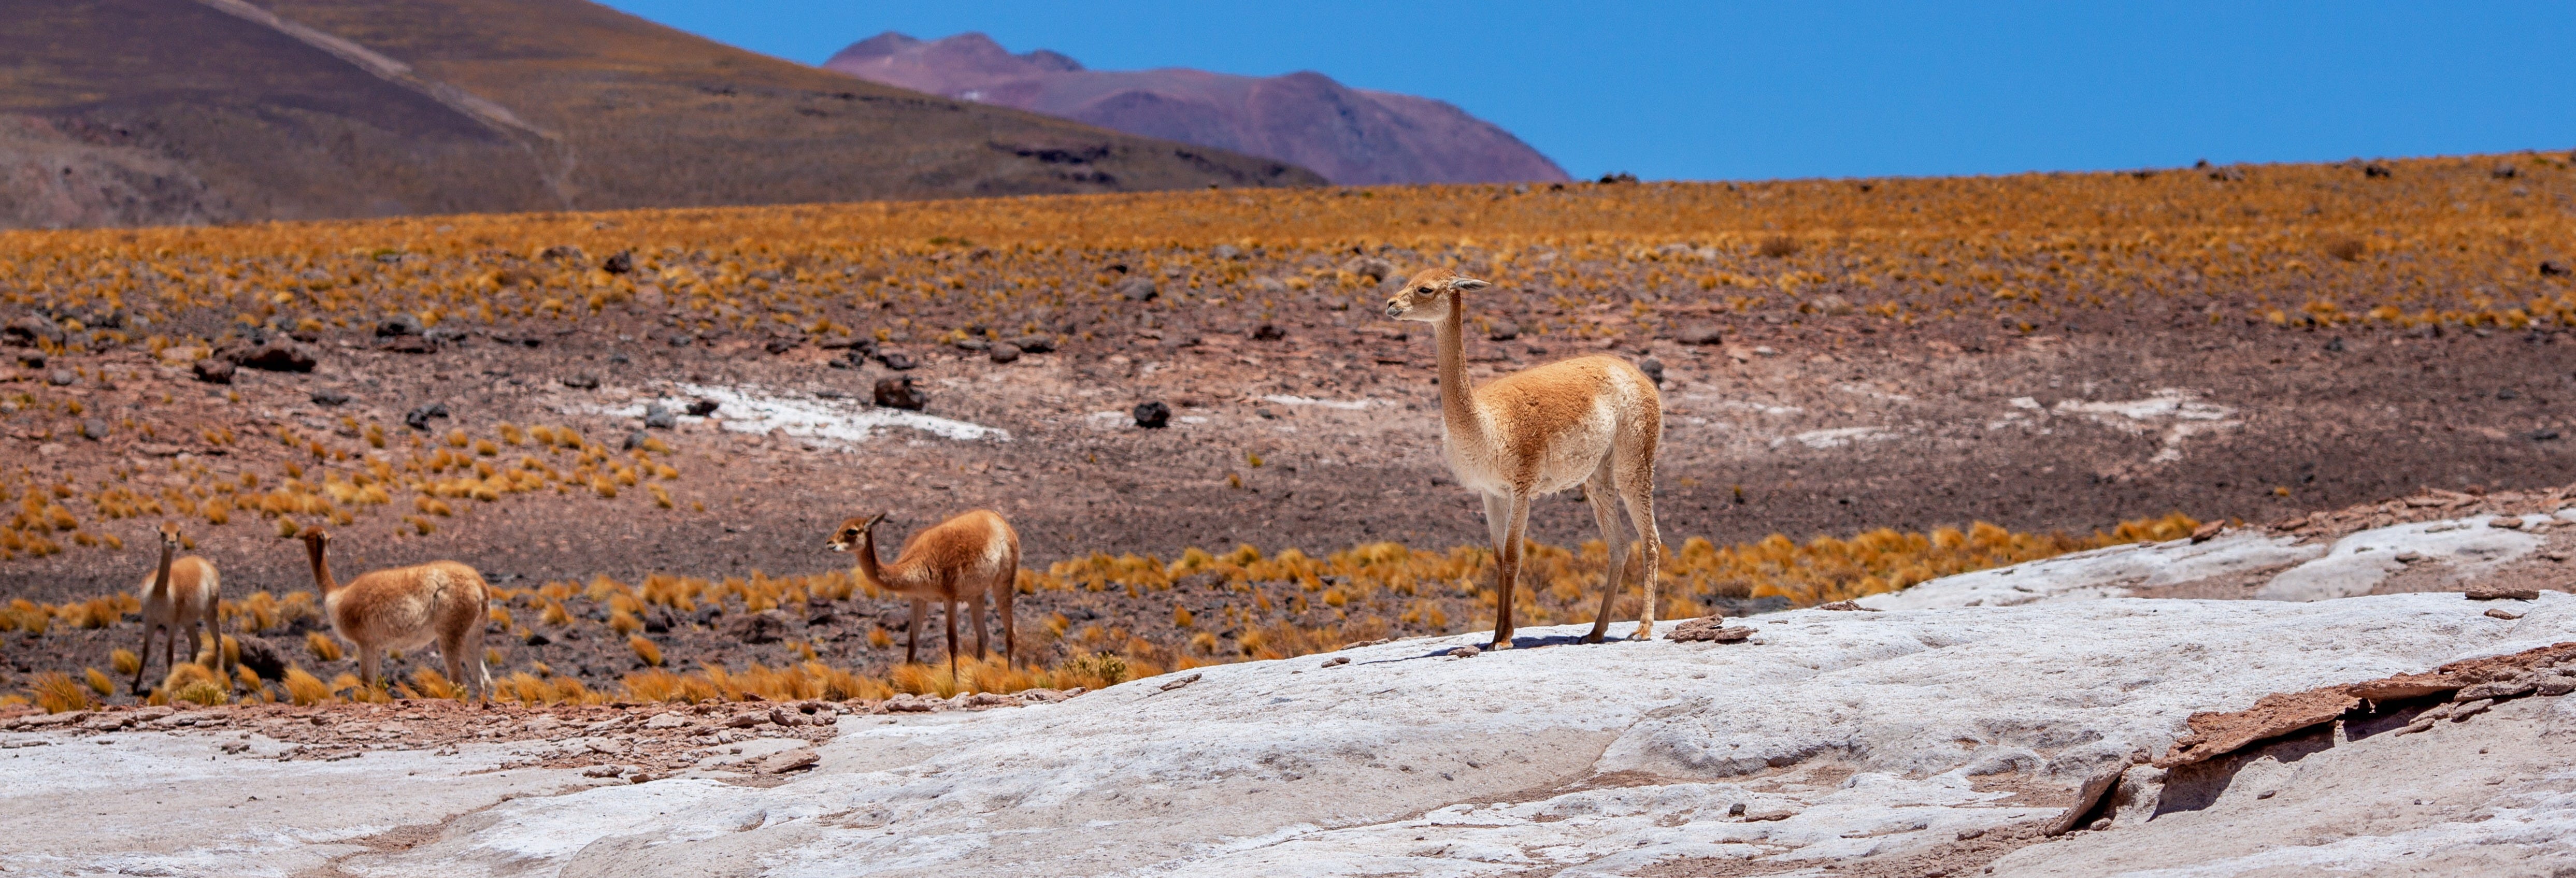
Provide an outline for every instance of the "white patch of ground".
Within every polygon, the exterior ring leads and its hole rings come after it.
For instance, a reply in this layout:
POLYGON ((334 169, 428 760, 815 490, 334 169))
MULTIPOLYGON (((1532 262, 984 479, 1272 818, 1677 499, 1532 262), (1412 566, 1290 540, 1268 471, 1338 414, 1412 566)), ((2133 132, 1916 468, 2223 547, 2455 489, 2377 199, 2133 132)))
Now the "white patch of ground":
POLYGON ((1268 395, 1260 398, 1266 401, 1283 405, 1316 407, 1350 411, 1364 410, 1369 408, 1393 405, 1390 401, 1375 399, 1341 400, 1311 398, 1291 395, 1268 395))
POLYGON ((2194 437, 2233 430, 2242 426, 2234 408, 2201 401, 2199 392, 2166 387, 2141 400, 2093 402, 2061 401, 2055 407, 2055 414, 2080 416, 2121 431, 2143 435, 2152 431, 2160 434, 2160 448, 2150 459, 2150 463, 2166 463, 2181 460, 2183 443, 2194 437))
POLYGON ((1793 440, 1811 449, 1825 449, 1842 447, 1858 442, 1881 441, 1896 438, 1898 434, 1883 426, 1863 426, 1809 431, 1772 441, 1773 446, 1778 447, 1793 440))
MULTIPOLYGON (((727 432, 766 434, 774 430, 828 447, 844 447, 862 443, 888 428, 908 428, 945 439, 1010 441, 1011 433, 1002 429, 909 411, 877 407, 863 400, 829 399, 807 395, 786 395, 751 386, 732 387, 678 383, 670 386, 679 395, 641 398, 623 406, 593 408, 598 413, 621 418, 642 418, 656 402, 678 414, 695 398, 719 403, 714 417, 727 432)), ((678 415, 680 422, 698 423, 709 419, 678 415)))
POLYGON ((2324 556, 2278 575, 2257 592, 2259 599, 2309 601, 2368 594, 2374 587, 2409 564, 2398 557, 2411 551, 2425 560, 2443 563, 2445 572, 2458 581, 2473 578, 2531 554, 2544 544, 2542 537, 2516 530, 2487 526, 2497 516, 2478 516, 2470 518, 2405 524, 2354 533, 2338 540, 2324 556))

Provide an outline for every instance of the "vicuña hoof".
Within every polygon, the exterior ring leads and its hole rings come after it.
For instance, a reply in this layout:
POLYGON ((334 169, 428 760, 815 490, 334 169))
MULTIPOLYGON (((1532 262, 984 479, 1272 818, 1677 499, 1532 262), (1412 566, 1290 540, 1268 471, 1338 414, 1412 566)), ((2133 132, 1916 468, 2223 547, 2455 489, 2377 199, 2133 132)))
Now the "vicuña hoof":
POLYGON ((1578 643, 1589 644, 1598 644, 1604 642, 1604 633, 1596 631, 1585 635, 1579 639, 1578 643))
POLYGON ((1512 646, 1512 641, 1508 638, 1496 640, 1483 649, 1488 652, 1510 649, 1512 646))

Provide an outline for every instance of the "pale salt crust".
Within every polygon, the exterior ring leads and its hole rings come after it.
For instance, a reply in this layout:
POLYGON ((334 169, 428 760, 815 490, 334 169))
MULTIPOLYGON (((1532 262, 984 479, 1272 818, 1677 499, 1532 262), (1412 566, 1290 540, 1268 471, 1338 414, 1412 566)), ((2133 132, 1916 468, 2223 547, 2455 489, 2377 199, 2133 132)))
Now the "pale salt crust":
POLYGON ((673 412, 682 423, 699 423, 708 419, 677 414, 698 398, 718 402, 715 418, 727 432, 765 434, 775 430, 828 447, 846 447, 865 442, 888 428, 907 428, 949 440, 1008 442, 1012 437, 1008 430, 903 410, 876 407, 862 400, 783 395, 753 386, 732 387, 677 383, 670 386, 675 395, 640 399, 623 406, 591 408, 596 413, 619 418, 641 419, 656 402, 673 412))

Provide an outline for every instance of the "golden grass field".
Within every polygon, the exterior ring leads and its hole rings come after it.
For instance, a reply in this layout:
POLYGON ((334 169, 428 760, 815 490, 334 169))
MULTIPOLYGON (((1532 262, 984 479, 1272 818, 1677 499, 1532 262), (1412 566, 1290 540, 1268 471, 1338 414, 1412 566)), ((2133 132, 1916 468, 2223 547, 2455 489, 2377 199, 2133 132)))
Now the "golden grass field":
MULTIPOLYGON (((565 214, 482 215, 231 227, 0 233, 0 305, 64 316, 69 348, 139 346, 183 364, 244 333, 361 330, 397 310, 426 325, 530 331, 579 324, 640 300, 684 314, 684 326, 770 337, 860 336, 925 343, 1065 330, 1062 315, 1117 312, 1123 279, 1155 277, 1199 307, 1257 321, 1288 307, 1372 307, 1381 282, 1359 258, 1393 246, 1485 277, 1525 309, 1524 337, 1584 339, 1659 334, 1693 321, 1744 318, 1894 327, 1961 320, 2028 334, 2073 311, 2137 315, 2168 332, 2227 322, 2298 331, 2495 331, 2576 325, 2570 274, 2576 176, 2563 153, 1972 178, 1247 190, 565 214)), ((846 599, 859 587, 849 576, 605 578, 504 590, 495 618, 522 628, 576 595, 613 609, 611 625, 648 666, 611 693, 530 672, 509 677, 504 692, 522 700, 691 698, 1086 685, 1207 662, 1296 655, 1389 635, 1467 630, 1491 618, 1485 550, 1376 544, 1341 547, 1207 547, 1164 560, 1106 546, 1085 557, 1031 560, 1021 591, 1122 591, 1141 598, 1184 582, 1239 591, 1224 624, 1253 633, 1224 651, 1189 646, 1199 638, 1048 619, 1029 624, 1071 657, 1039 672, 972 665, 958 684, 916 665, 877 679, 811 661, 781 668, 664 670, 689 665, 628 625, 645 609, 727 599, 749 608, 846 599)), ((661 447, 616 450, 569 427, 508 424, 417 433, 352 420, 334 434, 191 427, 203 442, 260 447, 274 468, 225 480, 172 464, 190 484, 143 487, 136 466, 74 480, 16 466, 1 474, 0 560, 122 546, 92 523, 132 517, 184 517, 192 526, 275 531, 391 515, 416 537, 436 534, 440 519, 535 492, 644 510, 675 505, 665 486, 690 478, 661 447)), ((1942 575, 2127 541, 2179 538, 2198 523, 2180 513, 2087 535, 2012 533, 1993 526, 1720 544, 1679 534, 1666 571, 1669 618, 1700 613, 1702 599, 1777 596, 1805 605, 1894 589, 1942 575)), ((1531 624, 1590 621, 1583 591, 1609 563, 1598 543, 1532 553, 1531 624)), ((101 627, 133 612, 130 598, 49 605, 19 599, 0 615, 0 631, 101 627)), ((80 399, 46 394, 29 373, 0 402, 39 431, 63 431, 84 415, 80 399)), ((254 633, 313 607, 312 595, 260 593, 227 603, 226 614, 254 633)), ((93 685, 68 672, 28 692, 51 707, 71 705, 93 685)), ((253 698, 364 697, 317 682, 259 687, 253 698)), ((147 436, 166 428, 143 417, 119 425, 147 436)), ((1177 608, 1174 630, 1206 627, 1177 608)), ((414 690, 445 691, 433 673, 414 690)))

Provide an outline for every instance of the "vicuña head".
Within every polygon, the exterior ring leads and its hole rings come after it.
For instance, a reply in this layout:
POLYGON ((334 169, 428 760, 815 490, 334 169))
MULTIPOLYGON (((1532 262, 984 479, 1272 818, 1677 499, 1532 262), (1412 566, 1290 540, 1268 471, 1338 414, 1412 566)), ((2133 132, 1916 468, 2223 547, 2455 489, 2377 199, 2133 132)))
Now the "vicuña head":
POLYGON ((837 552, 848 552, 861 545, 863 540, 875 526, 887 518, 889 513, 879 512, 873 516, 862 518, 854 517, 845 521, 826 544, 827 549, 837 552))
POLYGON ((1385 314, 1392 319, 1426 322, 1435 322, 1446 318, 1458 304, 1459 294, 1488 287, 1487 281, 1464 276, 1446 268, 1433 268, 1418 272, 1386 303, 1385 314))

